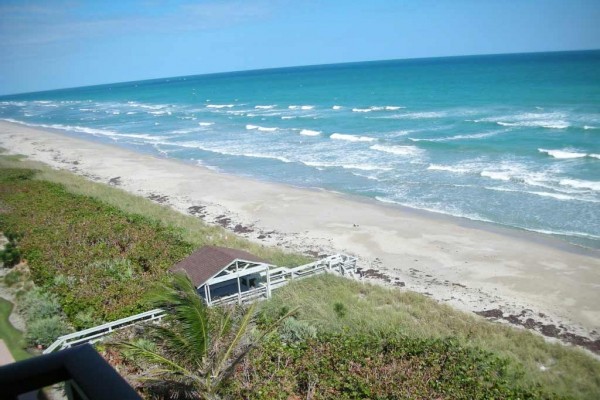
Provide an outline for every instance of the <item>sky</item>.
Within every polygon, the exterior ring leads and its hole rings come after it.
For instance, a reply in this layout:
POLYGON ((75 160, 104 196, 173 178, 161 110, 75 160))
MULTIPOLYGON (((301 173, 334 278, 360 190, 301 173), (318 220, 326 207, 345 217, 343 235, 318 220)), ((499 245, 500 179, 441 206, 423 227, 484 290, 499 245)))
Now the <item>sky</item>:
POLYGON ((258 0, 185 1, 165 0, 108 1, 48 0, 0 0, 0 94, 7 94, 156 78, 253 69, 363 61, 462 55, 600 49, 600 0, 258 0))

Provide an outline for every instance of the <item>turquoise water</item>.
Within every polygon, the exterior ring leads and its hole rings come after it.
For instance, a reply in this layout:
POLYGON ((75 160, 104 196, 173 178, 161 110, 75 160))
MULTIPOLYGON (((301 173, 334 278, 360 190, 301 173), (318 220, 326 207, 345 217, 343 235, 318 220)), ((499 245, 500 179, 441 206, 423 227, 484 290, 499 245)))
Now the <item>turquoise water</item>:
POLYGON ((317 187, 369 197, 379 201, 541 232, 591 247, 600 247, 600 51, 464 57, 344 64, 172 78, 0 97, 0 119, 62 130, 69 134, 120 145, 134 150, 184 160, 231 173, 300 186, 317 187))

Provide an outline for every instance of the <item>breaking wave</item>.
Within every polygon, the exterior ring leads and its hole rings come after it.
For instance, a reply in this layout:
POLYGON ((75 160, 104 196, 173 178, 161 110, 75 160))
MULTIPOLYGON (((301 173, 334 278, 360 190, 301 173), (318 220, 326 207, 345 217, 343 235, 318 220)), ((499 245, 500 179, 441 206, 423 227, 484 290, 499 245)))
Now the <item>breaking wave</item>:
POLYGON ((331 139, 338 140, 343 140, 353 142, 371 142, 376 140, 377 139, 371 137, 365 136, 350 135, 348 134, 335 133, 330 136, 331 139))

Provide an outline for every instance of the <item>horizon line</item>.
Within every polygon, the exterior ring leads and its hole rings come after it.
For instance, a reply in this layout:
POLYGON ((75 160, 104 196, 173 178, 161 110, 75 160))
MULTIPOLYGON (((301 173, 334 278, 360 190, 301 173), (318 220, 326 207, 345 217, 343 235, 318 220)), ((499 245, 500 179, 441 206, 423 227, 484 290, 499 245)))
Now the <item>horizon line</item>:
POLYGON ((325 67, 356 64, 385 62, 402 61, 427 60, 455 58, 476 57, 519 55, 553 53, 562 53, 589 52, 600 51, 600 48, 592 49, 559 50, 545 51, 539 51, 508 53, 463 54, 459 55, 418 57, 414 57, 387 59, 370 60, 348 61, 331 63, 298 65, 249 69, 245 70, 235 70, 194 74, 165 77, 146 78, 135 80, 130 80, 114 82, 100 83, 88 85, 59 88, 47 89, 37 91, 13 93, 9 94, 0 94, 0 99, 6 97, 48 93, 49 92, 64 91, 77 89, 90 88, 113 85, 123 85, 138 82, 147 82, 168 79, 177 79, 193 77, 222 75, 268 71, 303 68, 325 67))

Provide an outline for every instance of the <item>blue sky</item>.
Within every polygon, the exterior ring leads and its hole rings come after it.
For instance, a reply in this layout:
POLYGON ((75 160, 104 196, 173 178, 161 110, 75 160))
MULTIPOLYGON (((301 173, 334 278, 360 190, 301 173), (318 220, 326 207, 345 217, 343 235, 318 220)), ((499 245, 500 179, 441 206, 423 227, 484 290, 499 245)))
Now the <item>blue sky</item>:
POLYGON ((158 0, 84 1, 70 0, 20 1, 0 0, 0 94, 4 94, 125 81, 206 73, 290 66, 374 60, 477 54, 600 49, 600 0, 332 0, 252 0, 192 1, 158 0))

